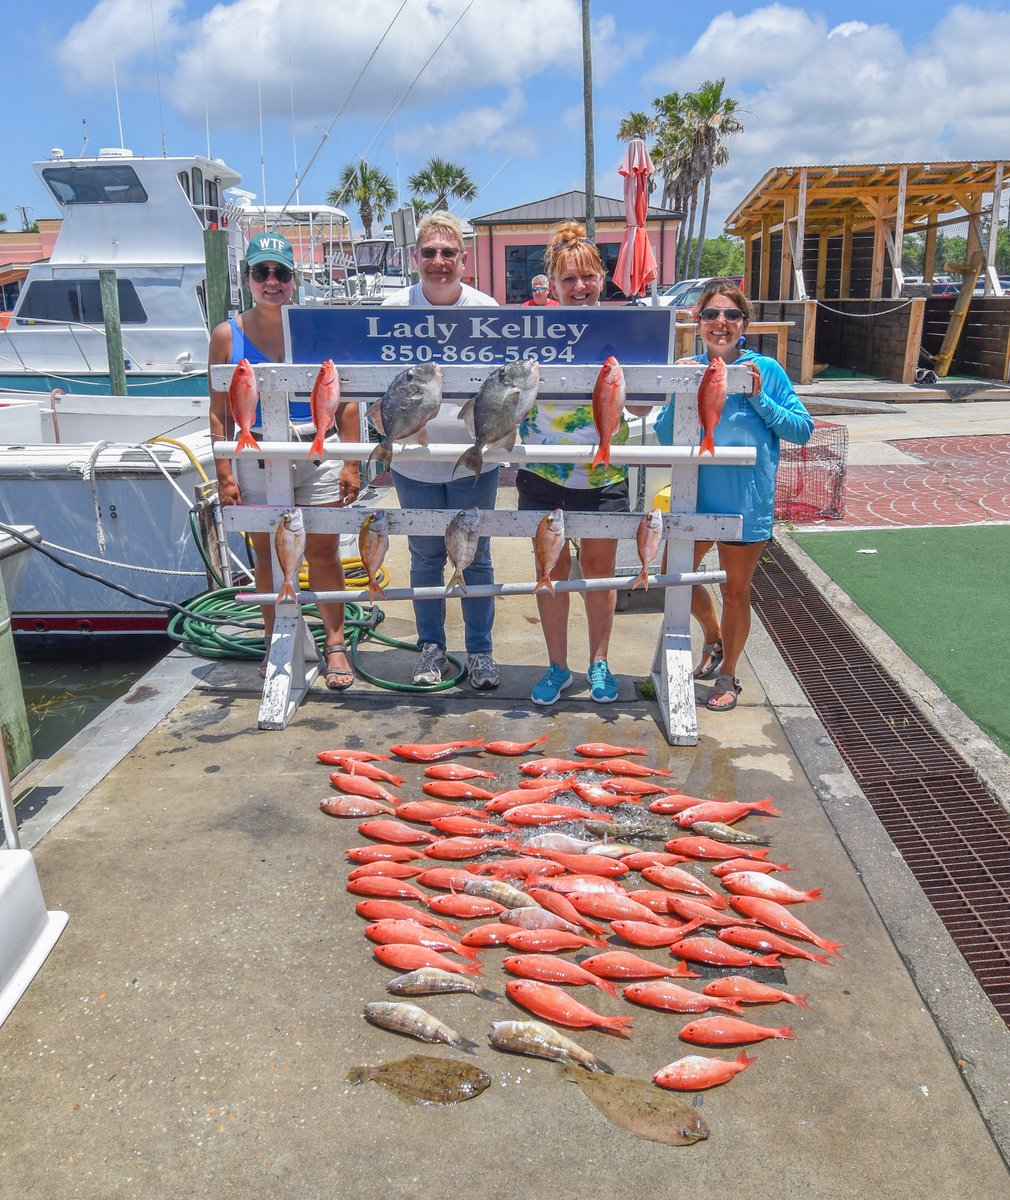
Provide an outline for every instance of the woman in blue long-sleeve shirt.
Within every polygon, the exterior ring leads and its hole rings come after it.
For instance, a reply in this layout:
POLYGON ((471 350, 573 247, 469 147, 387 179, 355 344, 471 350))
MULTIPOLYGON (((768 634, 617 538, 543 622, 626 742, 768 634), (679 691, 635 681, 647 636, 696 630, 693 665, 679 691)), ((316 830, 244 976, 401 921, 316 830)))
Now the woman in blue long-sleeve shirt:
MULTIPOLYGON (((754 446, 757 458, 754 466, 703 466, 698 469, 698 513, 743 515, 741 541, 718 543, 719 566, 728 576, 722 587, 721 620, 708 589, 697 584, 692 590, 691 612, 703 629, 704 641, 701 661, 693 672, 696 679, 716 681, 706 705, 716 712, 734 708, 741 688, 735 671, 749 634, 751 618, 750 596, 753 574, 766 541, 771 537, 780 439, 803 445, 813 433, 813 422, 778 361, 739 346, 753 312, 749 301, 732 282, 715 280, 703 292, 698 304, 699 330, 706 351, 695 360, 706 364, 716 356, 728 363, 746 363, 753 381, 752 394, 730 393, 713 436, 716 446, 754 446)), ((660 442, 671 443, 673 411, 669 406, 655 423, 660 442)), ((695 544, 696 568, 713 543, 709 540, 695 544)))

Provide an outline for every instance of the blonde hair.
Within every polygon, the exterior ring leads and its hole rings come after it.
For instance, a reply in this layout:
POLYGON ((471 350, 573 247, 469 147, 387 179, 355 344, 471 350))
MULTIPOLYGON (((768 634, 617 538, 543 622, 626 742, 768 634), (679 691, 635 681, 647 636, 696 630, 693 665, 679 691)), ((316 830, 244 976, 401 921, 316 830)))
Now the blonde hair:
POLYGON ((696 306, 696 311, 700 313, 707 305, 709 300, 716 295, 724 295, 734 303, 742 312, 745 320, 749 322, 753 315, 753 308, 750 301, 744 294, 734 280, 727 278, 716 278, 709 281, 702 292, 696 306))
POLYGON ((569 221, 561 224, 553 231, 550 243, 546 249, 544 259, 545 269, 550 280, 555 280, 568 268, 573 268, 583 275, 594 274, 604 276, 606 272, 597 247, 586 239, 586 229, 580 222, 569 221))
POLYGON ((465 249, 464 238, 462 228, 457 218, 447 211, 436 209, 424 216, 418 224, 415 236, 417 246, 430 236, 440 233, 457 241, 461 249, 465 249))

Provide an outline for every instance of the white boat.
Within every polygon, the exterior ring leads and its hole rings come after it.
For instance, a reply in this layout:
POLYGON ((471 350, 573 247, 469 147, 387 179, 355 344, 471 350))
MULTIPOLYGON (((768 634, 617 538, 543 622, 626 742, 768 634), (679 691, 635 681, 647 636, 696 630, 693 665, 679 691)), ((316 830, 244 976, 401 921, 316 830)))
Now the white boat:
MULTIPOLYGON (((32 264, 5 330, 0 331, 0 389, 50 391, 54 388, 79 393, 109 393, 108 356, 98 272, 108 268, 116 271, 128 393, 138 395, 205 394, 208 339, 204 229, 227 227, 233 214, 222 193, 239 182, 240 176, 218 160, 201 157, 140 157, 119 148, 100 150, 97 158, 68 159, 55 149, 48 160, 34 163, 36 172, 60 210, 62 224, 49 261, 32 264)), ((240 233, 236 228, 236 281, 240 233)))

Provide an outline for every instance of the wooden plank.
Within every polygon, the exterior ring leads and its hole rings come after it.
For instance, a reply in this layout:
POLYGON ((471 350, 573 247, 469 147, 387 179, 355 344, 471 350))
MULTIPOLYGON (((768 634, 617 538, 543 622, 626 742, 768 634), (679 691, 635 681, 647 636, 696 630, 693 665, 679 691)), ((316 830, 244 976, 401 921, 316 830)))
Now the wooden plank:
POLYGON ((279 730, 284 729, 305 697, 320 668, 320 658, 298 603, 287 600, 276 603, 274 628, 271 641, 258 717, 258 728, 266 730, 279 730))
POLYGON ((817 313, 817 302, 808 300, 804 304, 804 314, 800 360, 799 384, 809 384, 813 382, 814 371, 815 345, 817 313))
POLYGON ((925 297, 911 300, 911 308, 906 337, 906 347, 902 370, 901 382, 907 385, 914 384, 916 370, 918 369, 926 306, 925 297))
POLYGON ((797 213, 794 230, 793 265, 796 299, 805 301, 808 295, 805 282, 803 266, 807 200, 808 168, 804 167, 800 171, 800 178, 797 202, 797 213))
POLYGON ((903 244, 908 177, 908 165, 902 165, 899 172, 898 181, 898 192, 895 216, 894 243, 895 248, 892 253, 892 299, 900 296, 904 282, 904 276, 902 263, 903 255, 903 244))
POLYGON ((983 264, 982 254, 976 250, 974 260, 961 269, 963 280, 961 291, 956 299, 940 351, 933 360, 933 368, 938 376, 943 377, 948 373, 970 306, 974 287, 983 264))

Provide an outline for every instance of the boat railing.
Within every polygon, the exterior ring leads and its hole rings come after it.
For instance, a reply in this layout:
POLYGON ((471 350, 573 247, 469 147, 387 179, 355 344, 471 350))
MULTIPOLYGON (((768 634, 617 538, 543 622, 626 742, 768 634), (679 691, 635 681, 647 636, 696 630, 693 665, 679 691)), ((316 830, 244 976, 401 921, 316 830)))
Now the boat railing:
MULTIPOLYGON (((108 367, 106 348, 106 331, 104 326, 81 322, 40 318, 12 318, 8 328, 0 329, 0 364, 7 363, 28 373, 53 375, 53 371, 44 371, 25 362, 11 333, 33 326, 46 326, 60 329, 69 333, 81 357, 83 365, 80 369, 88 371, 105 371, 108 367), (102 356, 100 361, 94 364, 90 360, 85 346, 78 336, 79 331, 98 335, 101 339, 102 356), (3 353, 3 347, 8 349, 16 356, 13 360, 3 353)), ((193 361, 176 359, 167 363, 150 362, 132 352, 129 343, 129 334, 124 331, 122 337, 127 369, 141 374, 175 372, 182 374, 193 374, 206 371, 206 364, 193 361)))

